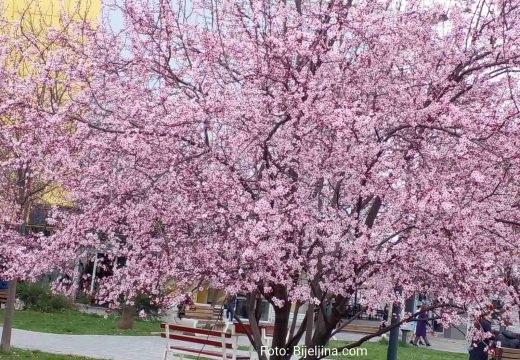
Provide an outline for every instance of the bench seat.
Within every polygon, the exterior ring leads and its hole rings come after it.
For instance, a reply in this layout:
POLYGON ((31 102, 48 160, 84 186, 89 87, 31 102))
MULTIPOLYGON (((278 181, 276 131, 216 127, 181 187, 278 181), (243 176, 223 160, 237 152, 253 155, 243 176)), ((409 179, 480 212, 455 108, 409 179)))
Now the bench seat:
POLYGON ((8 294, 8 290, 6 289, 0 289, 0 304, 5 304, 7 301, 8 294))
POLYGON ((350 324, 349 324, 340 331, 343 332, 350 333, 369 334, 373 334, 379 331, 379 327, 368 325, 352 323, 350 324))
POLYGON ((498 348, 500 349, 496 349, 496 354, 495 359, 498 360, 520 360, 520 349, 502 348, 498 348))

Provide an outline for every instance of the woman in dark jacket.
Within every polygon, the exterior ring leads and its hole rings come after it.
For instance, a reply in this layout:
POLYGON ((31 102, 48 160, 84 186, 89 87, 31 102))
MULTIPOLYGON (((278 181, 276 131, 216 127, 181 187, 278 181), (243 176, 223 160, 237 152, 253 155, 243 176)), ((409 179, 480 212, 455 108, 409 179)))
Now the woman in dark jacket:
POLYGON ((234 320, 237 303, 237 296, 233 294, 227 303, 226 308, 226 320, 230 321, 228 322, 233 322, 234 320))
POLYGON ((415 333, 415 338, 413 344, 413 345, 417 346, 417 342, 422 338, 423 338, 426 345, 427 346, 431 346, 431 345, 428 340, 426 333, 428 315, 427 314, 427 308, 424 304, 421 308, 421 312, 417 315, 417 321, 415 333))
MULTIPOLYGON (((487 360, 488 358, 487 347, 490 345, 492 338, 487 338, 485 339, 479 339, 472 342, 472 347, 469 352, 469 360, 487 360)), ((492 331, 491 317, 491 313, 489 312, 482 315, 479 321, 475 324, 478 329, 484 333, 492 331)))

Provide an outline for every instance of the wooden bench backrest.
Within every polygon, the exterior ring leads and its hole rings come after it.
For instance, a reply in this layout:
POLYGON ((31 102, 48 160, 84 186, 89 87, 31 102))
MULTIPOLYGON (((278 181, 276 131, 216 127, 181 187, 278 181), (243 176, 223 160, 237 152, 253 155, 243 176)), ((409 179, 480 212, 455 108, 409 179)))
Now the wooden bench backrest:
POLYGON ((185 317, 189 318, 204 319, 217 319, 221 317, 222 313, 222 307, 218 306, 214 307, 209 304, 199 304, 197 303, 185 309, 185 317))
POLYGON ((520 349, 502 348, 501 348, 499 352, 502 355, 498 357, 501 360, 520 360, 520 349))
POLYGON ((197 309, 187 309, 186 308, 185 313, 190 313, 201 314, 209 316, 216 316, 220 315, 221 312, 219 310, 215 310, 197 309))
POLYGON ((188 343, 193 343, 215 347, 220 348, 232 349, 233 345, 230 333, 190 327, 161 323, 161 328, 165 330, 161 333, 161 337, 188 343))
POLYGON ((7 300, 8 294, 8 290, 6 289, 0 289, 0 302, 5 302, 7 300))
POLYGON ((187 309, 192 309, 196 311, 220 311, 224 308, 220 305, 215 305, 199 303, 195 303, 187 307, 187 309))

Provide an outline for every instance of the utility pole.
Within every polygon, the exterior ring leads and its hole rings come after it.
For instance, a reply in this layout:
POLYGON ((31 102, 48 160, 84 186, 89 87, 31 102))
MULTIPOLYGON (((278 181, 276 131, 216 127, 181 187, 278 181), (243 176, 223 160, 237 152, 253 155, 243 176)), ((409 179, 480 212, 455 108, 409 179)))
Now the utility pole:
POLYGON ((98 264, 98 253, 96 249, 95 255, 93 267, 91 283, 90 288, 90 293, 93 294, 94 292, 95 286, 95 282, 98 264))

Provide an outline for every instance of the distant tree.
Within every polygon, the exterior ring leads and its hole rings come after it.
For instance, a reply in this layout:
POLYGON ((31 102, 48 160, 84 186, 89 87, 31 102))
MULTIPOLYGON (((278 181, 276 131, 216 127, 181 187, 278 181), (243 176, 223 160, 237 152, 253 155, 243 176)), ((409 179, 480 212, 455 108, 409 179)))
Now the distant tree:
MULTIPOLYGON (((0 18, 0 230, 0 279, 9 280, 9 296, 6 306, 0 350, 9 352, 17 279, 33 279, 49 270, 48 264, 41 256, 40 238, 42 234, 38 231, 29 232, 27 228, 30 212, 37 206, 44 204, 48 206, 67 204, 57 176, 63 167, 64 154, 69 158, 65 139, 71 134, 72 127, 63 122, 63 114, 67 114, 67 105, 70 101, 70 92, 75 86, 70 73, 70 63, 77 67, 78 53, 73 47, 63 45, 81 42, 81 37, 74 32, 88 26, 83 15, 75 19, 65 16, 57 19, 43 15, 35 2, 26 2, 27 8, 20 7, 19 18, 0 18)), ((69 8, 68 16, 74 16, 73 8, 69 8)))

